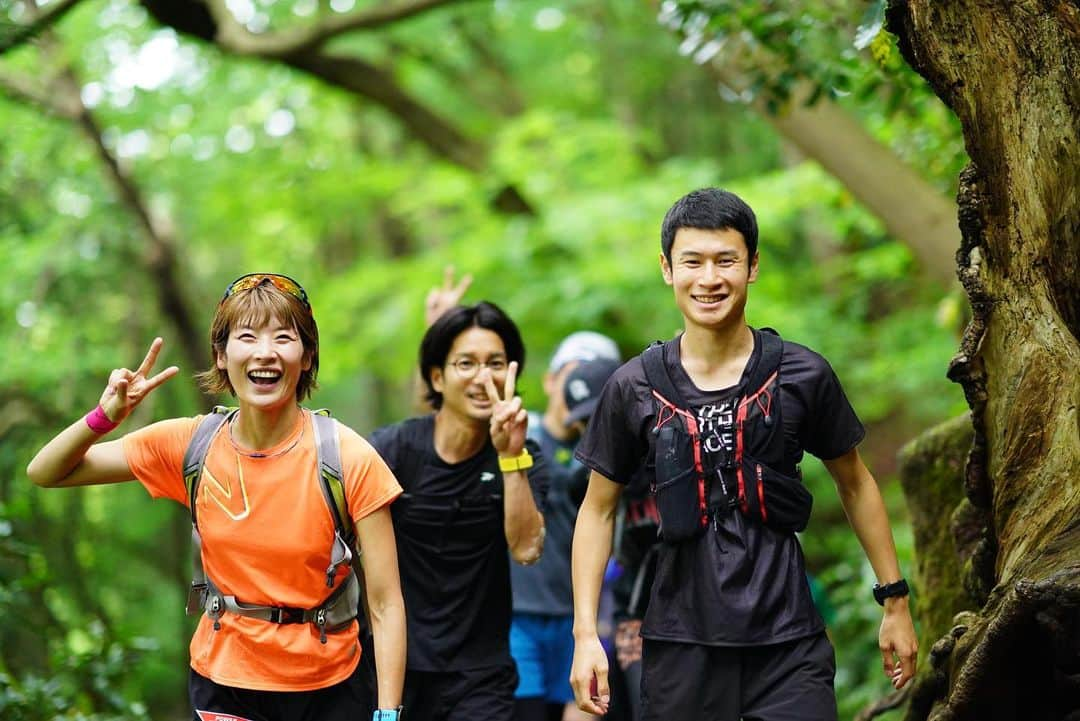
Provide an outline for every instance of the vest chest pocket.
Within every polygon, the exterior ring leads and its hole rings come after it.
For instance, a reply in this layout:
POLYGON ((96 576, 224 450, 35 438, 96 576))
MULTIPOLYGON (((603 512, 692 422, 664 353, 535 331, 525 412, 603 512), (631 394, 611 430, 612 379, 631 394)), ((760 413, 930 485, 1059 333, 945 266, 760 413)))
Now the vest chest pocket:
POLYGON ((790 476, 752 458, 745 456, 737 470, 739 491, 740 509, 746 516, 780 532, 800 532, 806 528, 811 514, 813 499, 812 495, 802 482, 801 476, 790 476))
POLYGON ((656 446, 656 479, 654 490, 660 523, 660 536, 666 543, 677 543, 697 537, 707 526, 707 515, 704 478, 697 465, 693 445, 695 440, 680 432, 673 424, 662 427, 658 432, 656 446))

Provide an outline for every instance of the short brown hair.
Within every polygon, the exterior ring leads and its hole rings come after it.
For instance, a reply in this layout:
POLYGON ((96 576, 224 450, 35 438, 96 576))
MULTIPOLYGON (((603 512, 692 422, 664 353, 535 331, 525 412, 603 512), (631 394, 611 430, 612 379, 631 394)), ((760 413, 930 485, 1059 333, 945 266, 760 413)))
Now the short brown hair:
POLYGON ((252 288, 238 292, 225 298, 219 305, 211 324, 209 336, 211 347, 211 368, 195 376, 202 389, 211 394, 236 394, 226 371, 217 367, 217 359, 220 354, 224 354, 229 335, 233 327, 240 325, 259 327, 276 320, 294 328, 300 337, 305 353, 310 354, 311 362, 310 368, 301 374, 296 389, 297 402, 303 402, 317 386, 316 380, 319 363, 319 337, 317 325, 310 308, 298 298, 275 288, 272 284, 264 283, 252 288))

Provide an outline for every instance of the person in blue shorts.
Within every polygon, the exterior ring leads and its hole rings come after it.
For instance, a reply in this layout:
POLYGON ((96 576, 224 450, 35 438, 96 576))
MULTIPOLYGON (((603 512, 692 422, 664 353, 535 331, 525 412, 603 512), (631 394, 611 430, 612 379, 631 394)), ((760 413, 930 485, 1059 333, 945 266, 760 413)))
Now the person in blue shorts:
POLYGON ((544 413, 530 413, 528 432, 550 463, 551 479, 544 518, 547 531, 544 556, 533 566, 513 565, 511 575, 513 606, 510 646, 521 679, 515 693, 515 721, 568 721, 590 717, 575 707, 568 677, 573 656, 572 621, 572 596, 570 584, 570 544, 577 512, 587 481, 588 470, 573 458, 574 449, 597 402, 604 383, 619 365, 619 351, 613 340, 598 333, 580 330, 564 339, 556 349, 543 379, 548 401, 544 413))

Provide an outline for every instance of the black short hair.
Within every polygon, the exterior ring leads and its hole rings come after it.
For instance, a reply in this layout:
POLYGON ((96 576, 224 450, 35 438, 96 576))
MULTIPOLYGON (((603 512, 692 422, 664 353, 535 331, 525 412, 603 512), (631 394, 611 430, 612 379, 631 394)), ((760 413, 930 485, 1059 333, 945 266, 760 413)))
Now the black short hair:
POLYGON ((419 353, 419 363, 421 375, 427 388, 425 398, 434 410, 439 410, 443 401, 442 393, 435 391, 431 378, 431 369, 444 367, 453 343, 461 333, 472 327, 484 328, 497 334, 503 342, 508 362, 517 361, 519 377, 525 361, 525 348, 516 324, 495 304, 485 301, 481 301, 471 306, 458 306, 446 312, 433 324, 429 327, 422 340, 419 353))
POLYGON ((664 257, 671 263, 671 251, 677 231, 681 228, 692 228, 708 230, 736 230, 743 236, 749 253, 748 262, 752 260, 757 251, 758 241, 758 228, 755 214, 748 204, 735 194, 719 188, 703 188, 691 192, 679 199, 667 212, 662 222, 661 235, 661 247, 664 257))

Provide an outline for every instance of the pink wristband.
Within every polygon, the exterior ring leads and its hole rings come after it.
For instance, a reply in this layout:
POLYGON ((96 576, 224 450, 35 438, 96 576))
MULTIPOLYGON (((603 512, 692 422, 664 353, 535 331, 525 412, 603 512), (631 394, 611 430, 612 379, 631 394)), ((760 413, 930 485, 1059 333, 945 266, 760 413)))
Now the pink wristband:
POLYGON ((96 408, 85 416, 85 421, 88 427, 94 432, 98 434, 105 434, 115 429, 120 424, 110 420, 106 415, 100 403, 96 408))

